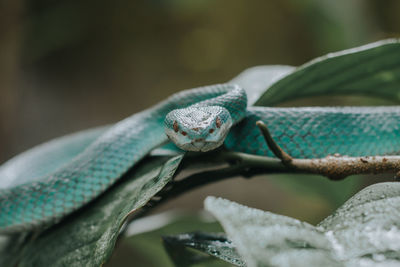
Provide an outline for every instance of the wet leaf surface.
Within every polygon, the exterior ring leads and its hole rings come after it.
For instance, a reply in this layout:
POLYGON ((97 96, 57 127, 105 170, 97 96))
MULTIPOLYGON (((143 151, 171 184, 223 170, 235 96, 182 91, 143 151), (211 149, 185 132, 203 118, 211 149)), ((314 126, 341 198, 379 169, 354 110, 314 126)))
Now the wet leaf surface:
POLYGON ((224 234, 197 232, 176 235, 164 236, 163 239, 165 247, 171 257, 177 265, 187 266, 190 263, 194 263, 201 260, 198 255, 186 249, 187 248, 192 248, 237 266, 245 266, 241 258, 237 253, 235 248, 230 240, 228 240, 224 234))
POLYGON ((246 264, 250 266, 359 266, 400 266, 400 219, 400 183, 391 182, 375 184, 364 189, 351 198, 333 214, 316 226, 291 218, 251 208, 220 198, 208 197, 205 202, 206 209, 214 215, 220 222, 246 264))

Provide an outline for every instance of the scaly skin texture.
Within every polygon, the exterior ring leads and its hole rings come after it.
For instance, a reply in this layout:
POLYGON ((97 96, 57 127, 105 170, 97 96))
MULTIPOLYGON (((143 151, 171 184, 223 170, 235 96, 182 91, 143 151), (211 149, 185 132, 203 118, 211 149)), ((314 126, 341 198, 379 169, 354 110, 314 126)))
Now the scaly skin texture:
POLYGON ((253 154, 269 156, 274 156, 267 146, 263 137, 258 129, 254 126, 257 120, 262 120, 268 127, 274 140, 288 153, 293 157, 300 158, 319 158, 338 153, 342 155, 355 156, 392 155, 400 153, 400 107, 349 107, 277 108, 253 107, 249 108, 245 119, 235 126, 230 132, 225 142, 227 148, 237 151, 253 154))
MULTIPOLYGON (((23 183, 9 183, 8 187, 0 190, 0 233, 9 233, 43 227, 56 223, 66 215, 81 207, 99 195, 114 183, 129 169, 153 149, 168 140, 164 131, 164 119, 170 111, 192 105, 203 107, 212 106, 221 106, 228 110, 235 126, 231 130, 225 141, 225 145, 232 150, 261 155, 274 156, 268 149, 260 132, 255 125, 255 121, 262 119, 268 126, 274 138, 292 156, 305 158, 320 157, 335 153, 353 156, 395 154, 400 150, 399 136, 400 109, 396 107, 311 108, 267 108, 249 107, 246 112, 243 91, 233 85, 223 84, 185 91, 174 95, 154 107, 136 114, 120 122, 106 130, 103 129, 53 141, 52 144, 26 153, 0 167, 0 179, 25 177, 23 183), (40 151, 47 151, 42 157, 52 154, 52 159, 33 161, 33 165, 29 165, 28 159, 41 155, 40 151), (35 164, 39 164, 41 177, 34 176, 28 172, 35 168, 35 164), (73 144, 88 145, 86 149, 72 148, 73 144), (64 149, 70 149, 71 156, 65 155, 64 149), (53 159, 58 155, 62 158, 59 163, 53 159), (25 172, 23 164, 25 160, 27 164, 25 172), (49 174, 45 175, 47 167, 49 174)), ((173 128, 173 120, 166 125, 173 128)))

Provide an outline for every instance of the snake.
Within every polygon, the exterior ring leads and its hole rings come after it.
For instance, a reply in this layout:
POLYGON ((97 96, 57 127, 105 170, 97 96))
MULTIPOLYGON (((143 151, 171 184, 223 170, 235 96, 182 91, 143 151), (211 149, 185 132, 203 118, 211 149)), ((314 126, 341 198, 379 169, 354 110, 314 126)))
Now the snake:
POLYGON ((59 138, 29 150, 4 163, 0 168, 0 234, 6 234, 45 228, 54 225, 70 214, 97 198, 153 150, 171 141, 181 150, 197 153, 211 151, 223 145, 229 150, 263 156, 274 157, 273 153, 269 150, 261 133, 255 125, 256 121, 261 120, 267 124, 275 141, 288 153, 294 157, 303 158, 317 158, 336 153, 349 156, 382 155, 398 154, 400 150, 400 108, 393 106, 369 107, 304 107, 294 108, 249 106, 245 89, 235 84, 227 83, 191 89, 179 92, 151 107, 135 114, 111 126, 89 130, 59 138))

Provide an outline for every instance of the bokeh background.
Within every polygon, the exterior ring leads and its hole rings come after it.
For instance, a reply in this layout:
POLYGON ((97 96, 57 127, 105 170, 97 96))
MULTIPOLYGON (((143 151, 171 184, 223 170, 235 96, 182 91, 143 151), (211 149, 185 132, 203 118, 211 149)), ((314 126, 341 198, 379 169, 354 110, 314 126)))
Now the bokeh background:
MULTIPOLYGON (((96 0, 42 0, 30 1, 0 1, 0 163, 35 145, 55 137, 83 129, 115 122, 149 106, 182 89, 228 81, 248 67, 269 64, 300 65, 317 56, 390 37, 400 37, 400 2, 396 0, 303 0, 253 0, 249 1, 195 0, 118 0, 114 1, 96 0)), ((306 220, 313 223, 317 222, 345 200, 354 188, 345 188, 342 184, 326 182, 320 183, 321 178, 309 180, 312 190, 298 184, 287 186, 293 177, 264 177, 248 180, 234 179, 209 186, 187 194, 169 203, 161 209, 181 208, 191 210, 201 209, 204 197, 208 195, 222 196, 241 203, 306 220), (285 186, 273 180, 285 180, 285 186)))

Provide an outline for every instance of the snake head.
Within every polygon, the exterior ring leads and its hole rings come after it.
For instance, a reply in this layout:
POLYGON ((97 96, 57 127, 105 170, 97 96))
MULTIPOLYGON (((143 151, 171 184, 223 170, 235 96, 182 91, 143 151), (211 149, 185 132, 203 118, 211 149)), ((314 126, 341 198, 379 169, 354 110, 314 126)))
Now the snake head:
POLYGON ((227 109, 219 106, 195 106, 182 109, 176 109, 168 113, 164 121, 166 135, 180 148, 187 151, 200 151, 205 152, 216 148, 222 145, 229 130, 232 125, 232 119, 227 109))

